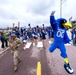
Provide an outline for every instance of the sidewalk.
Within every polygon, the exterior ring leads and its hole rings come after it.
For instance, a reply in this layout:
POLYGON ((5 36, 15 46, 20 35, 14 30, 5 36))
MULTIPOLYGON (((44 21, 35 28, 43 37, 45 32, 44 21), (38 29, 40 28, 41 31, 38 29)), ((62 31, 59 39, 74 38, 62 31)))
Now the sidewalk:
POLYGON ((5 49, 1 48, 1 41, 0 43, 0 55, 9 49, 9 47, 3 48, 5 49))

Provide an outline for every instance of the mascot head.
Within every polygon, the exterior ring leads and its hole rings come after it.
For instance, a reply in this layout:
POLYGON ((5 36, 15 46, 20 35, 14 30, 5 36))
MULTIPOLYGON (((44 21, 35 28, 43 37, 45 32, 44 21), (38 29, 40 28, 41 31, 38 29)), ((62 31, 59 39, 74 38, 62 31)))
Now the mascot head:
POLYGON ((72 27, 71 23, 67 22, 67 20, 63 18, 59 18, 58 20, 57 18, 57 21, 59 25, 60 28, 72 28, 72 27))

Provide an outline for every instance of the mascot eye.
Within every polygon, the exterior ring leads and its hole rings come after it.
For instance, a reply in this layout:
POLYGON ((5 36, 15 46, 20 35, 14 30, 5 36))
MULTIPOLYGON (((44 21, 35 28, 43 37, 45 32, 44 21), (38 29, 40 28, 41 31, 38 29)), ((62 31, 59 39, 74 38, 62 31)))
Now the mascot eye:
POLYGON ((64 24, 65 23, 68 21, 64 20, 64 24))
POLYGON ((65 20, 60 20, 60 24, 62 25, 68 21, 65 20))

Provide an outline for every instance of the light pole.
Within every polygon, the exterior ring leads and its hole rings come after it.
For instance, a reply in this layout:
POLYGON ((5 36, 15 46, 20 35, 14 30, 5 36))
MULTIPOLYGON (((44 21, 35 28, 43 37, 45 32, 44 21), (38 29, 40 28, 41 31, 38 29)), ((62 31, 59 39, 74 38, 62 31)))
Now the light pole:
POLYGON ((60 0, 60 17, 62 17, 62 4, 67 0, 60 0))
POLYGON ((60 17, 62 17, 62 0, 60 0, 60 17))

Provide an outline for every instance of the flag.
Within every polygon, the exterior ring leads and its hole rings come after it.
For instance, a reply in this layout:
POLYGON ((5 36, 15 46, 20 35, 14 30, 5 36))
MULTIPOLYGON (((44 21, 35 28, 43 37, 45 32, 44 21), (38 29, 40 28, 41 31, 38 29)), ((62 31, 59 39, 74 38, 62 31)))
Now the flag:
POLYGON ((72 17, 70 17, 69 20, 72 20, 72 17))
POLYGON ((69 21, 70 23, 72 19, 72 15, 69 19, 69 21))

